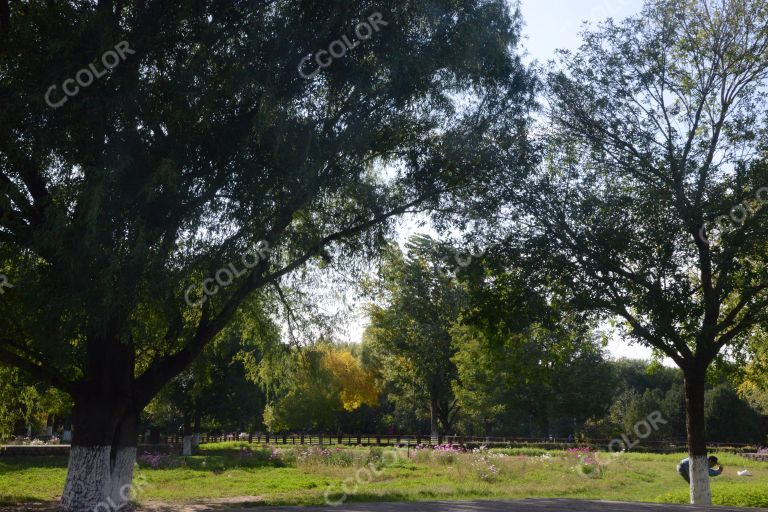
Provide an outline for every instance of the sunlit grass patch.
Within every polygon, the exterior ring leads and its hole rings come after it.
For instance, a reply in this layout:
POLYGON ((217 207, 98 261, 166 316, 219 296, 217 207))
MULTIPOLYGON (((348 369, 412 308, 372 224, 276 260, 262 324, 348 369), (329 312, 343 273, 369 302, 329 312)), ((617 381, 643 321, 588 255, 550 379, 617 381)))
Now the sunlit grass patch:
MULTIPOLYGON (((599 475, 586 474, 578 468, 585 459, 575 452, 532 452, 495 450, 461 453, 434 452, 428 449, 416 451, 370 448, 337 449, 275 446, 244 451, 239 443, 228 449, 202 450, 199 455, 182 458, 172 467, 154 469, 140 465, 136 471, 145 479, 140 500, 182 503, 231 498, 247 498, 248 503, 280 505, 323 505, 327 490, 339 494, 344 480, 355 491, 347 494, 347 501, 396 501, 545 498, 567 497, 572 498, 683 503, 688 499, 688 486, 676 473, 675 466, 684 454, 608 453, 586 454, 600 469, 599 475), (497 469, 489 474, 490 464, 497 469), (358 472, 364 477, 354 480, 358 472)), ((66 471, 66 458, 60 457, 0 458, 0 499, 4 504, 57 499, 63 487, 66 471)), ((724 454, 719 458, 726 468, 724 475, 712 479, 713 500, 720 505, 768 507, 768 463, 754 462, 732 454, 724 454), (753 477, 738 477, 736 471, 749 468, 753 477)))

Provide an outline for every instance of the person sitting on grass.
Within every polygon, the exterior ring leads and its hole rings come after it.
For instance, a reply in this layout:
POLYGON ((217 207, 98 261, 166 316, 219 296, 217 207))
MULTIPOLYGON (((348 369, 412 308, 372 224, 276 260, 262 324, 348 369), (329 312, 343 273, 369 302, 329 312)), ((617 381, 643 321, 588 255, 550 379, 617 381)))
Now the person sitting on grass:
MULTIPOLYGON (((708 457, 709 467, 709 476, 712 477, 719 476, 723 471, 723 466, 718 464, 718 458, 714 456, 708 457)), ((690 483, 690 462, 689 458, 685 458, 678 464, 677 469, 678 473, 684 478, 686 482, 690 483)))

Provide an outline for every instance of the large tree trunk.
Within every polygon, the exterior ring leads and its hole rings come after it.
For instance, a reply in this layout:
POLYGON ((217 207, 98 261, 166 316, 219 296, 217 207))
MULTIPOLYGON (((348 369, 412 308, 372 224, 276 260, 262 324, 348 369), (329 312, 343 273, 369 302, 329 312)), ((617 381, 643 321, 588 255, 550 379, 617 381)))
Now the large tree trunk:
POLYGON ((102 512, 118 510, 126 510, 126 506, 132 497, 131 485, 136 457, 138 426, 138 413, 127 400, 119 400, 105 401, 103 396, 95 401, 84 401, 75 399, 75 413, 73 439, 70 451, 67 477, 61 501, 61 509, 67 512, 102 512))
POLYGON ((112 500, 118 507, 127 505, 133 497, 131 493, 133 476, 137 453, 139 415, 137 411, 128 411, 117 426, 115 439, 112 445, 111 454, 111 486, 110 495, 112 500))
POLYGON ((432 444, 436 444, 439 439, 438 416, 438 405, 436 397, 432 396, 430 399, 430 430, 431 440, 432 444))
POLYGON ((200 413, 195 413, 194 425, 193 426, 192 443, 191 441, 192 448, 196 448, 200 443, 200 413))
POLYGON ((454 434, 453 426, 456 416, 455 411, 456 403, 448 400, 444 401, 437 401, 438 411, 438 426, 443 428, 440 430, 446 435, 454 434))
POLYGON ((191 426, 192 419, 190 413, 184 414, 183 428, 182 435, 183 435, 182 442, 182 456, 192 456, 192 442, 193 434, 191 426))
POLYGON ((705 369, 693 369, 685 372, 686 423, 688 448, 690 463, 690 503, 698 505, 711 505, 711 494, 709 480, 705 426, 704 398, 705 394, 705 369))

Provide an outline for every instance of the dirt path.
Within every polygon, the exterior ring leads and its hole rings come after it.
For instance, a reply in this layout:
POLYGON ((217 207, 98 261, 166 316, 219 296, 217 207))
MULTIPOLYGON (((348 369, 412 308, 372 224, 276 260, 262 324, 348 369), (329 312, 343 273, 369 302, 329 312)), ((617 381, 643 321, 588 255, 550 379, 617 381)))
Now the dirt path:
MULTIPOLYGON (((235 497, 195 504, 185 504, 158 502, 145 502, 138 512, 340 512, 703 512, 707 511, 726 512, 768 512, 766 508, 706 507, 698 507, 687 505, 680 505, 573 500, 561 499, 536 499, 511 501, 433 502, 406 502, 343 504, 338 506, 316 507, 268 507, 260 505, 261 501, 260 497, 235 497)), ((0 507, 0 512, 52 512, 57 510, 57 503, 50 502, 4 507, 0 507)))
POLYGON ((751 508, 747 509, 728 507, 710 507, 678 506, 666 504, 651 504, 585 501, 560 499, 532 499, 530 500, 508 501, 439 502, 347 504, 334 507, 263 507, 247 509, 240 509, 236 512, 430 512, 702 512, 707 511, 730 512, 766 512, 768 509, 751 508))

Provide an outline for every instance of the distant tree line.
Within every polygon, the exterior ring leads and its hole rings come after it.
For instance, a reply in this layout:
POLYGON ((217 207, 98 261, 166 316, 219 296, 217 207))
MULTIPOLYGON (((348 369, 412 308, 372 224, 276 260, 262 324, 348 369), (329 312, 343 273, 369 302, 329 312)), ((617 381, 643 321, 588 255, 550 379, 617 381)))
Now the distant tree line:
MULTIPOLYGON (((202 358, 163 389, 142 414, 142 429, 171 434, 267 431, 271 433, 302 432, 386 434, 452 434, 529 437, 573 437, 577 440, 610 439, 632 431, 636 424, 657 410, 664 421, 650 439, 683 441, 686 437, 684 383, 681 371, 645 360, 609 360, 596 325, 535 293, 533 283, 518 273, 495 269, 490 255, 458 270, 443 256, 448 248, 421 235, 412 239, 404 253, 395 244, 388 247, 380 275, 366 284, 371 295, 370 322, 361 344, 337 343, 325 339, 304 348, 283 344, 279 327, 263 310, 254 308, 205 351, 202 358)), ((763 352, 756 351, 747 363, 723 360, 709 371, 705 401, 707 438, 720 442, 766 443, 763 418, 768 414, 768 391, 764 383, 763 352)), ((4 437, 44 432, 45 424, 58 417, 57 430, 63 430, 71 404, 54 390, 23 381, 17 370, 4 370, 0 431, 4 437)))

